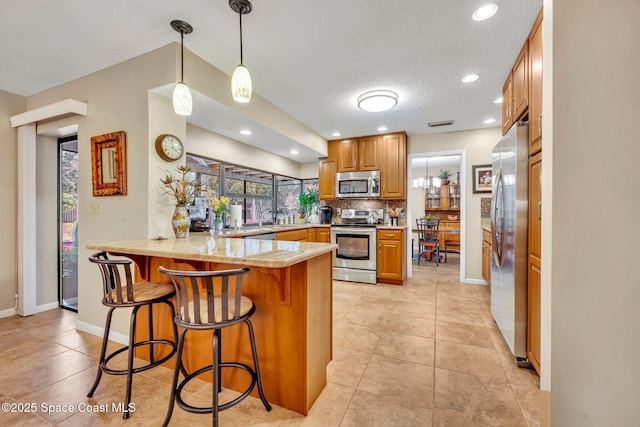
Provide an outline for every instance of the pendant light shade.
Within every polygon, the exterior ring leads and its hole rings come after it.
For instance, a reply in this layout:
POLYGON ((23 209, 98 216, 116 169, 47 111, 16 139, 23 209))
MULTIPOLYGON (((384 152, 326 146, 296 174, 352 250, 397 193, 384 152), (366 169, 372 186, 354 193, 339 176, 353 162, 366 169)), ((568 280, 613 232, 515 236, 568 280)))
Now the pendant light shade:
POLYGON ((173 92, 173 102, 174 112, 179 115, 187 116, 192 113, 192 97, 189 88, 183 81, 184 65, 183 53, 184 49, 183 42, 183 38, 184 34, 190 34, 193 30, 192 25, 180 20, 173 20, 170 24, 173 29, 181 34, 181 74, 180 81, 176 85, 173 92))
POLYGON ((173 104, 174 112, 179 115, 189 116, 192 112, 192 97, 189 89, 187 85, 182 82, 176 83, 173 93, 173 104))
POLYGON ((248 70, 243 64, 243 49, 242 26, 242 15, 250 13, 252 10, 252 3, 248 0, 229 0, 229 5, 235 12, 239 14, 240 38, 240 64, 235 69, 232 75, 231 84, 232 96, 235 101, 241 103, 249 103, 252 93, 252 84, 250 74, 248 70))
POLYGON ((233 73, 231 82, 233 99, 237 102, 242 103, 248 103, 250 100, 252 92, 252 84, 250 75, 248 69, 243 65, 237 65, 233 73))

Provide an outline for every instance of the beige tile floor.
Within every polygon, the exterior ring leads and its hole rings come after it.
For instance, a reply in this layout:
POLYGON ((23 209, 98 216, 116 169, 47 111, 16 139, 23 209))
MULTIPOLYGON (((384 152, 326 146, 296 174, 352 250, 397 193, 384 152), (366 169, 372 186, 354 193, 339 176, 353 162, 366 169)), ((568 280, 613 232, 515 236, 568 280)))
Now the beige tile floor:
MULTIPOLYGON (((334 359, 328 367, 328 384, 307 417, 278 407, 267 413, 258 399, 251 398, 221 414, 221 426, 421 426, 515 426, 538 426, 539 379, 533 371, 517 368, 490 315, 490 294, 485 286, 458 283, 458 256, 452 256, 449 263, 436 268, 431 262, 414 269, 414 277, 403 286, 358 284, 334 281, 334 359)), ((87 400, 86 395, 95 377, 100 338, 75 330, 76 314, 63 310, 52 310, 28 318, 14 317, 0 319, 0 403, 35 404, 34 413, 0 413, 0 426, 72 426, 105 425, 159 426, 166 412, 171 371, 161 366, 134 376, 133 400, 137 409, 126 422, 118 412, 89 412, 93 405, 109 405, 123 401, 125 378, 105 375, 93 398, 87 400)), ((187 413, 176 407, 170 425, 210 425, 210 416, 187 413)), ((204 406, 210 401, 210 386, 203 382, 188 389, 188 397, 204 406)))

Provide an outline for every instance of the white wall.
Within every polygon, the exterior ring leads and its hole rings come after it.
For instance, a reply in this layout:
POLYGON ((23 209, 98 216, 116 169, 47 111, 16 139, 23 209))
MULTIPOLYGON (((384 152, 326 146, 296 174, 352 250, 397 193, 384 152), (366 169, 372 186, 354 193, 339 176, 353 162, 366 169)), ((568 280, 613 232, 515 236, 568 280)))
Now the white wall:
POLYGON ((481 275, 482 259, 482 233, 480 225, 480 197, 489 197, 489 193, 473 194, 471 181, 472 165, 485 164, 491 163, 491 150, 501 137, 501 132, 499 128, 488 128, 479 130, 411 136, 408 139, 408 151, 409 155, 437 152, 447 152, 462 150, 466 153, 466 168, 464 172, 466 183, 466 206, 466 218, 460 217, 461 221, 465 221, 466 235, 465 248, 465 270, 466 280, 476 283, 484 282, 481 275))
POLYGON ((554 0, 553 5, 553 153, 552 316, 551 418, 553 426, 636 426, 640 419, 640 371, 637 364, 640 351, 640 276, 637 265, 640 252, 640 204, 638 200, 640 146, 637 126, 640 109, 637 85, 640 66, 638 43, 640 39, 640 3, 636 0, 613 0, 605 3, 595 0, 584 0, 578 5, 570 0, 554 0))

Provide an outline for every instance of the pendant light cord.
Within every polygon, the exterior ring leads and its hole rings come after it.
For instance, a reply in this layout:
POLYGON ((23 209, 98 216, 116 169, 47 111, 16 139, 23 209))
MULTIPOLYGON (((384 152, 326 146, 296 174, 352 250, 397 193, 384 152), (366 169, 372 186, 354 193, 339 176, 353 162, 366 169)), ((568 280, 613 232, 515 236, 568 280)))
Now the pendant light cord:
POLYGON ((183 43, 184 31, 182 30, 180 31, 181 37, 181 83, 184 83, 183 80, 184 67, 183 48, 183 43))
POLYGON ((244 12, 244 9, 243 9, 239 11, 240 33, 240 60, 241 58, 240 64, 243 65, 243 46, 242 27, 242 16, 244 12))

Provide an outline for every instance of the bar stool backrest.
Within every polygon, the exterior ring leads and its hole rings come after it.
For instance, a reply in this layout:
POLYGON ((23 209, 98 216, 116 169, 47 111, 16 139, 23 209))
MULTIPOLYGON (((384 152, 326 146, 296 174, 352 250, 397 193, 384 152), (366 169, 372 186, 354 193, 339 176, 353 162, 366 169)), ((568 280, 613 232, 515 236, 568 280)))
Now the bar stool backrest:
POLYGON ((126 305, 129 303, 135 303, 133 291, 131 267, 132 261, 127 259, 109 259, 105 251, 90 256, 89 261, 98 265, 100 269, 103 281, 103 292, 104 302, 110 305, 119 304, 126 305), (124 283, 122 279, 124 275, 124 283))
POLYGON ((245 315, 253 306, 251 300, 242 296, 242 276, 251 270, 248 268, 213 271, 181 271, 167 269, 161 266, 158 271, 169 276, 175 288, 177 301, 176 318, 179 325, 197 329, 206 329, 214 326, 233 323, 245 315))

